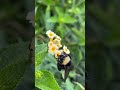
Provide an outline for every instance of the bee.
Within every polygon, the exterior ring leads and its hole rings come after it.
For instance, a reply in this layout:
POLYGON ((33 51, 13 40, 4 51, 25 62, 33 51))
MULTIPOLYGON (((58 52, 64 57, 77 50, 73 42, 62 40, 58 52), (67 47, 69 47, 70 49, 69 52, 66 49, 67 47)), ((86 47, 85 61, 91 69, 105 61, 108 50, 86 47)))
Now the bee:
POLYGON ((57 67, 59 71, 64 70, 65 70, 64 76, 64 80, 65 82, 67 78, 69 74, 69 73, 73 68, 74 67, 71 61, 71 55, 70 54, 66 54, 64 51, 62 54, 61 52, 61 56, 60 54, 57 61, 57 67))
POLYGON ((53 32, 50 30, 46 32, 47 35, 50 39, 49 44, 48 42, 49 53, 53 54, 55 57, 56 59, 57 57, 57 67, 59 71, 64 70, 65 71, 64 76, 64 80, 65 82, 67 78, 69 74, 69 73, 73 68, 72 62, 71 61, 71 57, 69 49, 64 45, 62 49, 61 40, 61 38, 53 32))

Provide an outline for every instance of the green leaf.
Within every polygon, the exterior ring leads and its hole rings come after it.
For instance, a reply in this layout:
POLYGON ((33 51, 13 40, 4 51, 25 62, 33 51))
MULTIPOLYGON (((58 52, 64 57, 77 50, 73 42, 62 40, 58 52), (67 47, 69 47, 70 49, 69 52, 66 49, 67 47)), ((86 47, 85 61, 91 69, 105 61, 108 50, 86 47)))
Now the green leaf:
POLYGON ((65 23, 69 24, 77 22, 76 18, 73 17, 68 14, 63 14, 65 15, 59 16, 58 20, 59 18, 59 23, 65 23))
POLYGON ((81 50, 79 52, 79 57, 81 61, 83 58, 83 56, 81 50))
MULTIPOLYGON (((42 77, 41 78, 36 78, 36 80, 35 80, 35 85, 38 88, 43 90, 60 90, 60 88, 53 76, 50 72, 47 71, 42 71, 42 77)), ((39 74, 36 74, 39 75, 39 74)), ((39 73, 39 72, 38 73, 39 73)), ((41 74, 40 75, 41 75, 41 74)))
POLYGON ((58 22, 58 17, 54 16, 50 18, 49 17, 48 22, 50 22, 54 23, 58 22))
POLYGON ((9 65, 4 68, 5 69, 0 70, 0 78, 1 76, 0 83, 0 90, 9 90, 7 89, 11 90, 16 87, 19 82, 22 78, 25 72, 26 68, 26 67, 28 64, 29 63, 25 60, 26 61, 22 61, 14 62, 14 63, 9 65))
POLYGON ((12 90, 17 87, 17 86, 23 77, 26 70, 26 67, 31 64, 30 63, 28 60, 28 43, 20 43, 18 44, 11 45, 8 47, 3 49, 3 53, 2 51, 0 55, 1 56, 0 61, 1 62, 0 65, 1 63, 0 68, 0 78, 1 76, 0 83, 0 90, 12 90))
POLYGON ((66 81, 67 82, 63 84, 63 85, 65 89, 66 90, 74 90, 74 86, 70 80, 71 79, 67 79, 66 81))
POLYGON ((39 45, 36 45, 35 50, 35 66, 37 66, 41 64, 41 63, 44 59, 47 53, 47 44, 43 44, 39 45))
POLYGON ((79 37, 79 42, 80 40, 79 45, 84 46, 85 44, 85 34, 82 30, 78 30, 74 28, 72 28, 73 33, 77 36, 79 37))
POLYGON ((35 70, 35 78, 37 79, 41 79, 43 74, 42 72, 37 70, 36 72, 35 70))
POLYGON ((41 4, 42 3, 46 5, 54 5, 55 3, 55 1, 53 0, 41 0, 41 4))
POLYGON ((64 12, 62 8, 58 7, 55 7, 55 10, 58 16, 63 16, 64 12))
POLYGON ((104 43, 109 46, 119 46, 120 44, 120 29, 119 31, 120 27, 119 20, 116 19, 116 16, 115 18, 113 14, 107 14, 110 12, 106 12, 100 8, 100 7, 96 5, 96 6, 91 5, 89 9, 92 14, 96 16, 96 19, 100 21, 107 29, 107 31, 106 29, 107 33, 102 35, 102 37, 101 37, 104 43), (96 10, 93 9, 96 8, 96 10))
POLYGON ((85 89, 80 83, 76 82, 73 83, 77 84, 80 88, 80 90, 85 90, 85 89))
POLYGON ((7 65, 19 60, 23 60, 28 58, 28 51, 29 47, 27 46, 29 46, 27 41, 27 43, 23 42, 23 43, 14 44, 2 49, 1 53, 0 54, 0 70, 7 65))
POLYGON ((64 13, 63 9, 58 7, 55 8, 55 9, 58 15, 58 17, 57 19, 54 15, 54 19, 53 17, 51 21, 54 20, 54 22, 57 21, 55 22, 62 23, 68 23, 68 24, 72 23, 77 22, 76 18, 75 18, 71 16, 67 13, 64 13))

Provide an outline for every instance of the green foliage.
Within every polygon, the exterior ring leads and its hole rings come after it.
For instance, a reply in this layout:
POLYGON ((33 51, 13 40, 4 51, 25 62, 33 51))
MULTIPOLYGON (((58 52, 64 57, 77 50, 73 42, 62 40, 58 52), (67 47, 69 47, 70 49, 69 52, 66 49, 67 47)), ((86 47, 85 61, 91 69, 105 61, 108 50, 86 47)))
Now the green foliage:
POLYGON ((46 55, 47 51, 47 45, 45 44, 40 44, 42 45, 37 45, 35 48, 35 66, 38 66, 40 63, 41 65, 41 63, 44 59, 46 55))
POLYGON ((118 81, 120 78, 120 59, 119 61, 120 55, 120 23, 119 11, 120 5, 119 6, 120 0, 112 0, 108 1, 96 0, 91 3, 92 2, 88 2, 86 12, 88 12, 87 15, 87 21, 86 21, 88 26, 87 31, 87 36, 90 37, 86 39, 88 43, 87 46, 87 52, 88 56, 85 58, 88 60, 86 64, 86 72, 88 72, 90 78, 88 81, 88 87, 92 90, 119 90, 120 88, 120 84, 119 86, 118 81))
POLYGON ((19 44, 11 45, 10 46, 5 48, 1 50, 0 57, 1 55, 0 60, 0 78, 1 76, 0 83, 0 89, 2 90, 6 90, 11 89, 9 90, 15 89, 18 85, 19 87, 20 82, 24 76, 28 66, 30 65, 30 62, 28 60, 28 43, 23 43, 19 44))
MULTIPOLYGON (((109 46, 116 46, 120 45, 119 38, 120 38, 120 34, 119 27, 120 29, 119 21, 115 18, 116 19, 112 19, 113 17, 115 16, 111 13, 107 11, 108 12, 103 11, 99 6, 94 6, 94 7, 91 5, 89 10, 92 11, 90 12, 97 16, 96 18, 103 24, 105 25, 105 28, 109 29, 109 32, 105 35, 107 36, 102 37, 104 43, 109 46), (93 8, 96 8, 96 10, 93 10, 93 8), (111 19, 113 20, 111 22, 111 19), (111 14, 108 14, 109 13, 111 14)), ((114 7, 113 5, 112 7, 114 7)))
POLYGON ((41 78, 36 78, 36 85, 35 83, 36 87, 37 87, 43 90, 60 90, 60 88, 55 80, 53 76, 50 72, 46 71, 41 71, 41 78))
POLYGON ((40 89, 45 90, 60 90, 60 88, 55 80, 53 76, 50 72, 46 71, 41 71, 38 67, 44 59, 47 53, 46 54, 47 50, 47 45, 45 44, 39 44, 41 45, 37 45, 35 48, 35 86, 40 89))
POLYGON ((9 0, 5 1, 0 1, 1 5, 0 6, 1 13, 0 20, 1 25, 0 26, 0 90, 31 90, 35 87, 33 87, 34 83, 34 68, 33 70, 34 65, 33 65, 32 61, 29 56, 30 56, 29 48, 29 44, 28 44, 31 39, 32 35, 30 34, 34 34, 32 27, 26 19, 27 13, 32 10, 32 7, 34 10, 34 0, 25 0, 27 1, 22 0, 15 2, 10 1, 12 0, 9 0), (23 9, 25 10, 20 10, 23 9))
MULTIPOLYGON (((46 52, 46 56, 44 59, 38 60, 41 64, 36 66, 38 67, 35 69, 41 71, 48 71, 52 74, 53 74, 57 82, 61 88, 61 89, 66 90, 81 90, 81 89, 80 85, 85 86, 85 0, 36 0, 35 3, 35 42, 36 46, 40 46, 40 48, 41 48, 42 43, 48 43, 48 38, 46 34, 46 33, 47 30, 51 30, 61 37, 62 41, 62 45, 66 45, 71 52, 72 58, 72 62, 74 66, 74 68, 70 73, 66 82, 65 84, 63 81, 63 71, 61 72, 60 73, 57 69, 57 62, 55 58, 51 54, 47 53, 46 52)), ((39 58, 43 58, 43 56, 39 55, 38 56, 39 58)), ((40 49, 39 49, 37 50, 40 51, 42 50, 40 49)), ((44 51, 45 47, 42 49, 44 51)), ((45 82, 49 82, 49 79, 48 81, 45 82)), ((53 90, 55 90, 54 88, 53 90)), ((43 82, 44 84, 44 81, 43 82)))

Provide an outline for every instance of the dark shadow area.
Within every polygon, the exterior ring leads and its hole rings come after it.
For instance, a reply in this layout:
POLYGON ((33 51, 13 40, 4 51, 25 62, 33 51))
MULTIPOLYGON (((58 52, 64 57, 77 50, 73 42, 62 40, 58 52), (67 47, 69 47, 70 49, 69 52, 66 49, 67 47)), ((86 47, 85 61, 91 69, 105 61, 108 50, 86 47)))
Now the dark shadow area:
POLYGON ((86 90, 120 90, 120 11, 119 13, 120 7, 120 0, 94 0, 90 1, 86 1, 86 90))
POLYGON ((34 23, 33 19, 30 18, 34 17, 30 12, 34 11, 34 0, 1 0, 0 3, 0 90, 33 90, 35 85, 34 82, 35 77, 34 74, 34 62, 32 59, 34 58, 32 58, 34 54, 33 49, 32 51, 31 46, 34 46, 34 41, 32 44, 31 41, 34 36, 34 28, 32 24, 34 23))

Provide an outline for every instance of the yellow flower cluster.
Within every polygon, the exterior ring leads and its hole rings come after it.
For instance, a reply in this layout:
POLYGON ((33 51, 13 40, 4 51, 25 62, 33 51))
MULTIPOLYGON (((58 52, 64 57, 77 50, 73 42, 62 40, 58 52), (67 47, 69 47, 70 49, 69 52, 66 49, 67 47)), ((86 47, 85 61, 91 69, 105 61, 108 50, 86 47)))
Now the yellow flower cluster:
POLYGON ((54 55, 55 55, 56 58, 60 57, 58 56, 62 54, 61 53, 65 52, 66 54, 70 54, 70 52, 66 46, 63 46, 63 49, 59 49, 62 47, 61 42, 61 38, 53 32, 50 30, 49 29, 46 33, 50 40, 48 44, 49 52, 50 53, 54 55))

